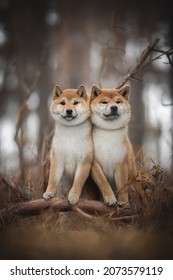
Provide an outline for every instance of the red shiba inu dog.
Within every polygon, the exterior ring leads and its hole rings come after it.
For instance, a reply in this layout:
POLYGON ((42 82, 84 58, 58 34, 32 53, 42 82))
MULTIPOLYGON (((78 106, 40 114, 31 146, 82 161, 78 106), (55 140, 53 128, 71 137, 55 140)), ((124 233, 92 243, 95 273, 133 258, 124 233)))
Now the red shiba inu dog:
POLYGON ((89 98, 83 85, 80 86, 79 89, 70 89, 62 90, 58 85, 54 87, 52 103, 51 102, 50 110, 51 114, 56 123, 55 132, 53 139, 50 157, 50 172, 48 185, 46 191, 43 195, 43 198, 47 200, 55 196, 55 195, 68 197, 69 203, 73 205, 77 203, 81 194, 85 182, 89 174, 91 167, 93 156, 93 150, 92 135, 91 131, 92 127, 90 119, 90 111, 89 98))
POLYGON ((118 203, 122 205, 121 201, 126 202, 128 201, 128 193, 125 187, 128 181, 129 177, 137 175, 133 150, 128 135, 128 123, 130 119, 131 113, 130 105, 128 101, 130 90, 130 86, 125 86, 119 89, 101 89, 94 85, 91 92, 91 119, 93 126, 94 158, 91 171, 92 177, 102 193, 104 201, 109 205, 118 203), (118 202, 115 195, 115 194, 118 190, 118 202))

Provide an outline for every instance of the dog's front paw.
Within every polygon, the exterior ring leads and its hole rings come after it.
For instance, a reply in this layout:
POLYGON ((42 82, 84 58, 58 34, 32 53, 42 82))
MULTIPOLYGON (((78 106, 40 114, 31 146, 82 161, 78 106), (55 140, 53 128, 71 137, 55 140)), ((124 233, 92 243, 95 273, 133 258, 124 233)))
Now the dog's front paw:
POLYGON ((48 200, 54 197, 54 193, 50 192, 46 192, 43 194, 43 198, 46 200, 48 200))
POLYGON ((107 204, 109 206, 117 205, 117 200, 115 196, 113 195, 106 195, 105 197, 104 195, 104 200, 105 204, 107 204))
POLYGON ((70 191, 68 195, 68 200, 71 205, 75 205, 79 200, 79 195, 74 192, 70 191))
POLYGON ((117 202, 117 206, 122 207, 127 204, 127 203, 121 200, 118 200, 117 202))

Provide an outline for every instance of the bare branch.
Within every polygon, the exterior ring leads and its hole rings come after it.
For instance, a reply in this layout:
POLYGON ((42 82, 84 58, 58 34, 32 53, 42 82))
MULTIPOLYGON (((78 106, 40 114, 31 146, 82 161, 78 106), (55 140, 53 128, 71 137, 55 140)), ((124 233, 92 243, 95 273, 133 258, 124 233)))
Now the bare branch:
POLYGON ((118 83, 117 88, 121 88, 122 86, 126 84, 126 82, 130 80, 131 79, 136 79, 135 76, 136 74, 140 72, 144 63, 152 52, 157 43, 158 43, 159 39, 155 39, 155 40, 150 42, 147 47, 141 54, 138 61, 131 69, 127 75, 118 83))
POLYGON ((155 48, 159 40, 160 39, 155 39, 155 40, 149 43, 147 47, 142 53, 139 58, 138 62, 134 65, 127 75, 119 82, 117 88, 121 88, 128 80, 133 79, 138 81, 140 79, 136 77, 135 76, 135 75, 156 60, 160 59, 162 56, 166 55, 169 64, 173 67, 173 62, 171 59, 171 58, 173 55, 173 49, 170 49, 166 51, 164 50, 155 48), (160 54, 152 58, 146 63, 147 60, 149 56, 152 52, 157 52, 160 54))

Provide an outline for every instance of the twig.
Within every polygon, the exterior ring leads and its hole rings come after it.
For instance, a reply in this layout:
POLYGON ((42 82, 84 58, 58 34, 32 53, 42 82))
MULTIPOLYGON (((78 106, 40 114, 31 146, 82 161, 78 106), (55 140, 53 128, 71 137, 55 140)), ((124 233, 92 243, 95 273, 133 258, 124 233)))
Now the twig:
POLYGON ((142 67, 144 63, 147 59, 153 50, 156 44, 158 43, 159 39, 155 39, 155 40, 150 42, 147 47, 141 54, 138 61, 131 69, 127 75, 118 83, 117 88, 121 88, 124 84, 125 85, 128 80, 132 79, 136 79, 135 76, 142 68, 142 67))
POLYGON ((129 220, 139 217, 140 214, 134 214, 136 215, 124 216, 112 218, 111 217, 111 221, 115 221, 124 220, 129 220))
POLYGON ((11 196, 11 194, 14 194, 16 198, 22 198, 22 195, 19 189, 16 187, 11 186, 3 177, 2 180, 2 181, 9 191, 11 196))
MULTIPOLYGON (((170 65, 173 67, 173 61, 171 60, 171 56, 173 56, 173 49, 170 49, 166 51, 161 49, 155 49, 157 48, 154 49, 152 50, 160 53, 162 54, 159 56, 158 57, 159 58, 164 55, 166 55, 167 58, 170 65)), ((157 59, 157 57, 155 58, 157 59)))

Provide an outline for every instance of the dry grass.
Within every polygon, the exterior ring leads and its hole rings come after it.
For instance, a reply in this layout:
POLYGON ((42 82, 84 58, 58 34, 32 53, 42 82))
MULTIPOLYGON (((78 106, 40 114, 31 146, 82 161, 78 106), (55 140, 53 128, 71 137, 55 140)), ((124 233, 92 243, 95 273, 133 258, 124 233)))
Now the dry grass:
MULTIPOLYGON (((131 214, 127 213, 127 207, 113 211, 103 215, 93 215, 85 214, 80 211, 62 213, 43 210, 39 215, 26 217, 20 217, 14 216, 10 219, 10 223, 2 223, 0 229, 1 246, 0 257, 3 259, 172 259, 173 255, 172 251, 173 217, 173 181, 171 176, 159 166, 154 165, 150 170, 141 170, 136 180, 129 182, 130 204, 131 214)), ((22 200, 40 198, 46 183, 48 173, 45 169, 40 179, 35 175, 25 188, 21 187, 17 180, 1 180, 1 204, 3 208, 13 202, 22 200), (33 187, 36 181, 39 189, 35 192, 33 187)), ((44 162, 44 168, 48 168, 48 164, 44 162)))
POLYGON ((60 224, 60 219, 59 215, 42 214, 38 217, 20 219, 14 224, 4 228, 1 234, 1 252, 0 254, 2 259, 172 259, 173 256, 171 248, 173 244, 171 234, 167 231, 154 231, 153 228, 137 228, 134 224, 120 225, 111 224, 101 219, 96 219, 94 224, 89 224, 85 222, 85 226, 79 222, 75 224, 70 218, 74 230, 65 228, 61 229, 60 224))

